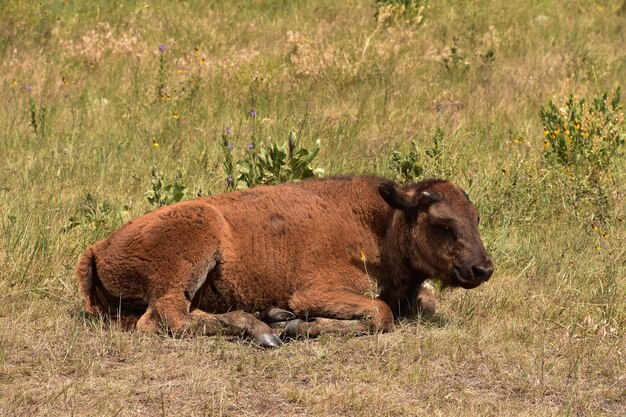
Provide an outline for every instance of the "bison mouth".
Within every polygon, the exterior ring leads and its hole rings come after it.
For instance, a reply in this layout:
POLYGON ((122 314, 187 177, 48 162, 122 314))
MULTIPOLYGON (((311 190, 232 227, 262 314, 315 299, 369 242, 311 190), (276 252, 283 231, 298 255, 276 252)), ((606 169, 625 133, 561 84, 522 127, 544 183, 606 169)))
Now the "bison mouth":
POLYGON ((453 272, 452 277, 453 285, 461 287, 465 289, 472 289, 477 287, 484 281, 479 279, 477 280, 470 271, 463 273, 461 269, 455 266, 453 268, 453 272))

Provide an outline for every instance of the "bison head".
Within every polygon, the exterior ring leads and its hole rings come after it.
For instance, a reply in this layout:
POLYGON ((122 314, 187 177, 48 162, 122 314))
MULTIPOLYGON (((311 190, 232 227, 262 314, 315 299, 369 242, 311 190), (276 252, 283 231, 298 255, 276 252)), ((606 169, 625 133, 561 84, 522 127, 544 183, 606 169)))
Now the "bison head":
POLYGON ((478 231, 479 216, 477 210, 464 191, 447 181, 441 180, 427 180, 401 189, 388 182, 379 183, 379 192, 387 204, 399 212, 394 213, 393 227, 394 239, 398 244, 398 251, 411 268, 423 274, 440 279, 445 285, 458 286, 468 289, 476 287, 490 278, 494 269, 492 262, 486 252, 478 231))

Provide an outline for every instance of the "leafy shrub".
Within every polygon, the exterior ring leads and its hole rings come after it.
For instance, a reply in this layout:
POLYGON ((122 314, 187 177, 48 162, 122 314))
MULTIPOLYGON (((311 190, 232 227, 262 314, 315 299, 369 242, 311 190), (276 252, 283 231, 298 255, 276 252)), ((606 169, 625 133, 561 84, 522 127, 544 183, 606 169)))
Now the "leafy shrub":
POLYGON ((146 192, 145 195, 150 204, 157 207, 160 207, 181 201, 187 194, 187 188, 183 182, 184 170, 180 167, 178 167, 171 183, 166 183, 162 172, 158 171, 157 167, 153 166, 151 169, 150 178, 151 185, 146 192))
POLYGON ((444 133, 442 129, 437 128, 434 133, 432 138, 433 142, 431 147, 424 150, 420 149, 417 141, 411 141, 412 148, 407 152, 404 152, 396 150, 392 152, 388 166, 388 168, 394 176, 396 181, 405 183, 420 179, 423 175, 447 177, 449 173, 446 172, 445 164, 443 160, 444 156, 444 133))
POLYGON ((395 175, 395 180, 402 182, 407 182, 419 178, 423 172, 423 168, 421 164, 421 153, 417 141, 411 141, 412 148, 406 153, 396 150, 392 152, 389 164, 389 168, 395 175))
POLYGON ((614 162, 620 158, 625 138, 623 123, 624 118, 620 97, 620 89, 616 88, 612 98, 606 93, 594 98, 589 104, 584 99, 576 100, 572 94, 557 105, 553 100, 541 108, 540 114, 544 128, 544 158, 547 163, 552 183, 560 190, 562 194, 567 195, 577 216, 582 219, 592 218, 601 223, 610 217, 615 200, 607 188, 607 180, 611 179, 615 166, 614 162))
MULTIPOLYGON (((443 53, 441 62, 446 70, 449 74, 464 73, 470 68, 470 65, 467 58, 466 53, 459 45, 460 37, 454 36, 452 40, 452 44, 447 51, 443 53)), ((495 51, 489 59, 495 59, 495 51)))
POLYGON ((227 190, 251 188, 260 185, 269 185, 323 176, 324 170, 320 168, 313 168, 311 164, 318 154, 322 145, 318 139, 311 149, 298 146, 295 131, 290 132, 288 140, 282 144, 272 141, 266 143, 257 141, 256 136, 252 136, 252 141, 248 143, 244 155, 235 162, 232 154, 235 148, 235 143, 229 140, 230 131, 228 129, 222 136, 222 147, 224 154, 224 170, 227 177, 227 190))
POLYGON ((584 99, 576 100, 572 94, 559 107, 552 99, 546 106, 542 106, 540 113, 544 128, 544 155, 549 162, 574 170, 578 175, 590 175, 595 176, 602 175, 610 166, 615 157, 618 156, 625 139, 623 124, 624 117, 620 99, 621 91, 618 87, 610 101, 607 93, 595 98, 588 104, 584 99))
POLYGON ((66 232, 80 226, 87 226, 94 230, 109 229, 123 223, 129 218, 128 207, 115 202, 107 200, 100 202, 90 193, 87 193, 82 202, 74 213, 69 219, 69 223, 60 230, 66 232))

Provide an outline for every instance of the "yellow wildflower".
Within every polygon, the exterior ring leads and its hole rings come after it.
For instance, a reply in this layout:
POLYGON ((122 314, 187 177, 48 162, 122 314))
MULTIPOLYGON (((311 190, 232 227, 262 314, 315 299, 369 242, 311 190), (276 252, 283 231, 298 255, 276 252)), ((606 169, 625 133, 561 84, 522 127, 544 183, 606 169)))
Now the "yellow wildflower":
POLYGON ((13 86, 17 85, 17 80, 16 79, 12 79, 12 85, 15 85, 13 86))
POLYGON ((179 119, 179 116, 177 112, 174 112, 172 116, 172 118, 176 120, 179 119))
POLYGON ((595 245, 595 250, 599 252, 601 250, 601 246, 599 245, 595 245))
POLYGON ((583 137, 587 137, 589 136, 589 132, 587 130, 583 130, 582 135, 583 137))
POLYGON ((160 145, 157 141, 156 138, 152 138, 152 145, 154 149, 155 147, 155 149, 160 147, 160 145))
POLYGON ((501 173, 502 171, 503 175, 508 176, 509 174, 509 170, 506 168, 501 168, 501 173))
POLYGON ((602 234, 603 238, 607 239, 609 237, 609 233, 607 232, 605 232, 602 234))
POLYGON ((182 75, 183 73, 184 75, 184 69, 180 68, 177 70, 178 74, 182 75))
POLYGON ((544 135, 547 136, 551 133, 550 132, 548 128, 546 127, 544 127, 544 135))
POLYGON ((549 141, 546 139, 544 139, 544 141, 543 145, 545 149, 549 148, 550 144, 549 146, 549 141))
POLYGON ((575 122, 574 125, 574 129, 576 130, 580 130, 581 125, 580 124, 579 122, 575 122))

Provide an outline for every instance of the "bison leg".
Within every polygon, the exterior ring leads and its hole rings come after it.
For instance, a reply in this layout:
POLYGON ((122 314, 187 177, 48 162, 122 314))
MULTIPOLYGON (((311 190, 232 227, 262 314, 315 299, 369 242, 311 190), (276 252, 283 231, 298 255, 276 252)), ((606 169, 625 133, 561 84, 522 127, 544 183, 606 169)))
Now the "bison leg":
POLYGON ((381 296, 381 298, 385 299, 389 302, 392 309, 397 318, 415 319, 421 315, 432 316, 436 313, 436 299, 434 287, 429 282, 425 282, 413 292, 405 294, 399 297, 381 296), (393 299, 398 300, 394 303, 393 299))
POLYGON ((189 303, 183 295, 185 294, 169 293, 149 303, 148 307, 145 313, 141 316, 136 325, 138 330, 150 333, 156 332, 164 326, 170 331, 176 335, 190 323, 189 312, 189 303))
POLYGON ((422 284, 418 291, 417 302, 418 300, 418 309, 421 313, 429 315, 434 315, 436 311, 436 299, 434 289, 432 285, 426 282, 422 284))
POLYGON ((211 336, 221 334, 243 336, 264 347, 279 347, 282 343, 274 334, 269 326, 248 313, 237 311, 221 314, 210 314, 200 310, 189 311, 190 302, 185 298, 184 294, 173 293, 161 297, 150 304, 147 310, 137 323, 136 328, 141 331, 152 332, 158 331, 163 324, 171 334, 178 336, 190 334, 211 336))
POLYGON ((392 311, 386 303, 379 299, 360 294, 348 289, 321 289, 317 288, 298 292, 294 294, 289 302, 289 306, 298 317, 317 318, 311 321, 295 320, 288 325, 283 333, 284 338, 296 338, 302 336, 317 336, 323 333, 370 333, 391 331, 393 324, 393 318, 392 311))
POLYGON ((303 338, 314 338, 324 334, 364 335, 369 333, 369 326, 361 320, 330 319, 328 318, 315 318, 310 321, 295 319, 289 322, 282 331, 281 340, 289 340, 303 338))
POLYGON ((251 314, 240 311, 236 311, 220 314, 210 314, 201 310, 193 310, 190 314, 192 322, 187 330, 195 334, 204 335, 211 335, 224 334, 244 337, 263 347, 277 347, 283 344, 281 340, 275 335, 267 324, 257 319, 251 314))

